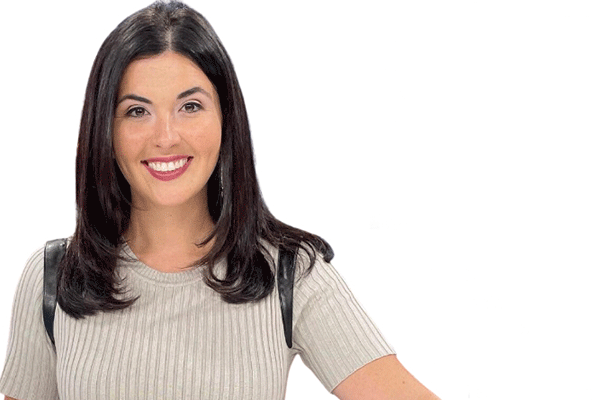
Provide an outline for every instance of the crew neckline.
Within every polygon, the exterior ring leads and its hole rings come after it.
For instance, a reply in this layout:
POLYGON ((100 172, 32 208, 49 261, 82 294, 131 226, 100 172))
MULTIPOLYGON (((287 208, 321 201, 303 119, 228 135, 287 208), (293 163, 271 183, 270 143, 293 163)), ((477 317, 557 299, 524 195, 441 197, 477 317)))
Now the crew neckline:
POLYGON ((123 252, 131 259, 127 261, 127 265, 131 271, 142 277, 159 283, 172 284, 178 284, 195 283, 203 278, 203 270, 204 266, 195 266, 194 268, 177 272, 165 272, 159 271, 141 262, 125 241, 122 248, 123 252))

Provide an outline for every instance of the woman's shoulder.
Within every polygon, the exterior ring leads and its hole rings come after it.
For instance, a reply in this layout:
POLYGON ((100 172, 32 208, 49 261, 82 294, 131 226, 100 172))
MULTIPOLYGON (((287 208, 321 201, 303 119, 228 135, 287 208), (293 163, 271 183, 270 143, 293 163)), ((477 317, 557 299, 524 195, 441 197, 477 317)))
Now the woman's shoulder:
POLYGON ((301 248, 299 248, 296 254, 295 263, 296 263, 295 274, 295 287, 299 290, 310 292, 327 288, 331 289, 343 283, 343 279, 339 272, 330 261, 327 261, 322 253, 317 250, 301 248))
POLYGON ((29 257, 26 262, 23 270, 21 276, 19 283, 19 287, 25 285, 29 286, 34 285, 39 286, 41 289, 41 285, 43 278, 44 262, 44 258, 45 244, 44 246, 38 247, 29 257))
POLYGON ((28 258, 21 272, 16 288, 13 300, 13 318, 21 318, 20 316, 33 313, 37 308, 41 311, 43 293, 44 265, 44 245, 36 249, 28 258))
MULTIPOLYGON (((296 246, 294 253, 294 260, 295 282, 312 273, 313 270, 319 270, 321 274, 325 271, 333 271, 337 273, 332 265, 326 261, 324 255, 307 243, 303 243, 299 246, 296 246)), ((263 253, 272 260, 275 267, 275 271, 277 271, 279 267, 279 258, 281 250, 279 247, 267 241, 263 240, 261 242, 263 253)))
MULTIPOLYGON (((46 244, 45 243, 37 248, 28 258, 22 271, 18 286, 18 290, 23 290, 27 293, 38 294, 41 296, 43 283, 44 268, 46 244)), ((70 242, 71 238, 67 238, 67 246, 70 242)))

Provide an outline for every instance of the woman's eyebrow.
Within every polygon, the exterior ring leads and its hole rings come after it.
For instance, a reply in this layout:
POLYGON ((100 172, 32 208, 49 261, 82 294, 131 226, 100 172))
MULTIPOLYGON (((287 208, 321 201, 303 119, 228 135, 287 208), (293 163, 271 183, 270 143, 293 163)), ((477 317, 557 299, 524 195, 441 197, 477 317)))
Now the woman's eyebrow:
MULTIPOLYGON (((205 90, 197 86, 180 93, 177 97, 178 100, 186 97, 190 95, 198 92, 202 93, 212 99, 211 95, 205 90)), ((133 94, 128 94, 118 99, 117 105, 126 99, 130 99, 142 102, 149 104, 153 104, 150 100, 140 96, 133 94)))

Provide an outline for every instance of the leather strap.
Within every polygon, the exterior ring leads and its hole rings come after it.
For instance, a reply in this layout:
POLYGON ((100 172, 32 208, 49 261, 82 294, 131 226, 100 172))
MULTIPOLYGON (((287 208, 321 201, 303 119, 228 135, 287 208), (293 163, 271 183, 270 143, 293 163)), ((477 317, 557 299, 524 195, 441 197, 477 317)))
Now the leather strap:
POLYGON ((295 270, 295 260, 296 254, 292 251, 284 250, 280 246, 278 260, 278 283, 279 295, 283 321, 285 338, 288 348, 292 348, 292 332, 293 310, 293 289, 295 270))
POLYGON ((64 255, 66 248, 66 239, 55 239, 47 242, 44 251, 44 276, 43 299, 43 318, 45 327, 48 335, 52 343, 55 344, 53 332, 53 326, 55 311, 57 300, 57 273, 58 265, 64 255))

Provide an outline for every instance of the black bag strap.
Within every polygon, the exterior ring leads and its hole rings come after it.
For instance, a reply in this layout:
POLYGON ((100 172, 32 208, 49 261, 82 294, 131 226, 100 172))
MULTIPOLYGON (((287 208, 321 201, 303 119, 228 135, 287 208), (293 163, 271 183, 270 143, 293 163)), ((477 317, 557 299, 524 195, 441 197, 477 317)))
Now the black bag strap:
POLYGON ((292 347, 292 337, 293 305, 293 290, 295 271, 295 259, 296 255, 295 251, 286 250, 280 247, 279 249, 278 264, 278 286, 281 309, 286 343, 289 349, 292 347))
MULTIPOLYGON (((64 255, 66 248, 66 239, 55 239, 47 242, 45 247, 44 256, 44 278, 43 301, 43 318, 45 327, 48 335, 53 344, 55 344, 53 329, 53 325, 57 299, 57 269, 60 261, 64 255)), ((278 259, 278 286, 284 332, 286 343, 288 348, 292 348, 293 295, 293 287, 295 272, 295 262, 296 252, 280 248, 278 259)))
POLYGON ((45 327, 48 335, 52 343, 55 344, 53 330, 53 326, 55 311, 57 300, 57 273, 58 265, 64 255, 66 248, 66 239, 57 239, 46 242, 44 253, 44 276, 43 299, 43 318, 45 327))

